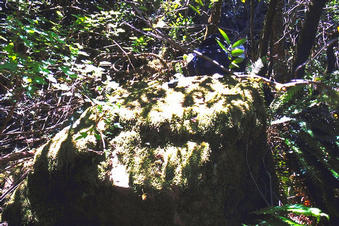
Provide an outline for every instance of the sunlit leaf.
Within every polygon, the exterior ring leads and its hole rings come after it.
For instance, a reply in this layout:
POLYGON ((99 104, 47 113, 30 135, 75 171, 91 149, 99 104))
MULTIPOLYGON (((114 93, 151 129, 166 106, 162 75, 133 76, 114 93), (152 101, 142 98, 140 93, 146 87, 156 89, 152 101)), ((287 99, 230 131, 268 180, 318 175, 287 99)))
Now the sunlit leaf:
POLYGON ((97 140, 101 140, 101 135, 98 133, 94 133, 94 135, 96 139, 97 140))
POLYGON ((78 51, 78 54, 81 55, 85 56, 89 56, 90 55, 83 51, 78 51))
POLYGON ((202 0, 195 0, 196 2, 202 6, 204 6, 204 2, 203 4, 202 0))
POLYGON ((15 61, 17 58, 17 56, 15 55, 10 55, 9 58, 13 61, 15 61))
POLYGON ((5 45, 4 50, 8 53, 12 53, 13 52, 14 44, 14 43, 10 42, 12 43, 9 43, 6 47, 5 45))
POLYGON ((223 50, 227 52, 228 51, 226 47, 217 39, 215 39, 218 44, 223 50))
POLYGON ((48 74, 47 76, 47 80, 48 80, 53 83, 57 83, 57 81, 52 74, 48 74))
POLYGON ((190 5, 191 9, 195 10, 194 11, 200 15, 201 14, 199 10, 197 8, 190 4, 189 7, 190 5))
POLYGON ((61 65, 60 70, 66 74, 68 74, 70 70, 71 69, 67 66, 62 66, 61 65))
POLYGON ((330 170, 331 172, 334 177, 338 180, 339 180, 339 175, 335 170, 331 169, 330 170))
POLYGON ((34 83, 38 84, 42 84, 40 85, 45 84, 46 84, 46 81, 44 80, 45 79, 40 76, 35 75, 33 78, 34 83))
POLYGON ((59 90, 66 91, 70 90, 72 88, 68 86, 69 85, 57 83, 52 83, 52 86, 57 89, 59 90))
POLYGON ((88 136, 88 132, 80 132, 80 136, 79 136, 74 140, 80 140, 78 139, 86 138, 88 136))
POLYGON ((233 60, 229 66, 230 69, 239 68, 239 66, 240 65, 236 64, 233 60))
POLYGON ((241 39, 237 41, 232 45, 232 48, 235 48, 239 46, 244 44, 246 41, 246 39, 241 39))
POLYGON ((120 123, 116 122, 115 124, 114 122, 114 127, 119 129, 123 129, 123 128, 120 123))
POLYGON ((244 52, 244 50, 242 49, 235 48, 237 49, 233 49, 231 52, 231 54, 234 58, 235 57, 242 55, 244 52))
POLYGON ((320 218, 323 217, 329 219, 329 216, 321 211, 320 209, 312 207, 308 207, 300 204, 295 204, 291 205, 277 206, 261 209, 252 213, 258 214, 271 215, 290 225, 300 225, 293 221, 283 216, 291 212, 298 215, 302 214, 307 216, 311 216, 316 217, 318 222, 319 222, 320 218))
POLYGON ((6 38, 0 35, 0 39, 6 42, 8 41, 6 38))
POLYGON ((223 29, 218 28, 219 31, 227 43, 229 46, 230 44, 230 40, 226 33, 222 30, 223 29))
POLYGON ((244 58, 238 57, 237 58, 233 60, 229 66, 229 68, 232 68, 230 69, 235 68, 239 68, 239 65, 238 64, 244 61, 244 58))
POLYGON ((168 25, 162 20, 159 20, 157 23, 157 25, 156 23, 154 27, 157 28, 163 28, 168 25))
POLYGON ((58 10, 57 9, 56 13, 60 18, 63 17, 63 14, 58 10))
POLYGON ((280 220, 288 225, 293 226, 302 226, 302 224, 299 224, 293 221, 292 220, 282 216, 278 216, 276 217, 280 219, 280 220))
POLYGON ((113 64, 111 62, 107 61, 101 61, 99 64, 99 66, 105 66, 103 67, 107 66, 111 66, 113 64))
POLYGON ((79 76, 77 74, 73 73, 69 73, 68 76, 73 79, 75 79, 79 76))

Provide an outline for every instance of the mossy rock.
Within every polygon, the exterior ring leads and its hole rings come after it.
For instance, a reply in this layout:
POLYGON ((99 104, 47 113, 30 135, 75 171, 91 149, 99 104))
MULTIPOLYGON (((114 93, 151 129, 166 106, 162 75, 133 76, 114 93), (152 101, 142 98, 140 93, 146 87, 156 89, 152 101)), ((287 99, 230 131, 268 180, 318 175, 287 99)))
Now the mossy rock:
POLYGON ((109 100, 110 105, 92 107, 86 110, 75 124, 59 132, 53 139, 38 150, 35 159, 34 168, 27 179, 16 191, 4 211, 3 218, 13 225, 238 225, 250 211, 264 207, 269 183, 265 178, 269 171, 270 158, 266 148, 265 123, 266 117, 264 104, 258 83, 251 81, 239 82, 230 78, 226 82, 205 76, 180 79, 174 89, 158 82, 144 83, 140 82, 127 88, 120 87, 111 94, 109 100), (263 159, 268 157, 267 162, 263 166, 263 159))

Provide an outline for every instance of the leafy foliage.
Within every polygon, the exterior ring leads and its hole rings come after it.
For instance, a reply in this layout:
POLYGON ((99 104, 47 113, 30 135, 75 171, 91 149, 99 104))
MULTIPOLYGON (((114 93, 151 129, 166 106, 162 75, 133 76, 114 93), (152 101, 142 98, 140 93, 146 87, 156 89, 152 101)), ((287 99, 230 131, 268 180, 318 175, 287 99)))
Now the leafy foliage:
POLYGON ((309 207, 302 205, 296 204, 291 205, 277 206, 273 207, 259 210, 260 211, 255 211, 254 214, 259 215, 263 218, 263 219, 258 222, 257 221, 257 225, 294 225, 296 226, 303 225, 293 220, 288 217, 288 214, 292 213, 297 215, 301 215, 310 216, 316 218, 316 222, 319 223, 322 217, 329 219, 329 216, 321 211, 320 209, 316 208, 309 207))
POLYGON ((41 88, 49 82, 53 85, 57 86, 71 80, 77 78, 77 75, 71 71, 72 65, 74 65, 76 58, 81 52, 81 45, 71 42, 72 40, 65 41, 66 35, 64 31, 57 22, 50 21, 44 18, 37 17, 25 18, 12 15, 7 16, 8 26, 4 26, 2 37, 6 42, 2 44, 6 54, 1 56, 4 63, 1 66, 3 74, 17 89, 24 88, 29 96, 33 97, 37 89, 41 88), (51 26, 47 31, 43 26, 51 26))
MULTIPOLYGON (((97 105, 100 112, 113 106, 114 99, 109 92, 116 88, 118 83, 149 79, 157 79, 167 81, 174 71, 181 71, 185 65, 182 60, 183 50, 175 49, 173 43, 192 50, 202 39, 208 16, 211 12, 211 7, 216 1, 193 0, 189 1, 166 1, 160 0, 142 1, 98 1, 22 1, 9 0, 1 13, 0 32, 0 151, 2 156, 19 149, 32 150, 41 144, 60 128, 71 121, 88 105, 97 105)), ((296 194, 290 188, 291 174, 300 177, 307 188, 309 195, 308 199, 313 206, 318 206, 333 218, 338 217, 335 203, 337 195, 335 188, 339 181, 338 144, 338 70, 325 74, 328 56, 324 50, 331 44, 336 42, 338 29, 337 0, 329 0, 319 27, 319 34, 316 38, 311 58, 306 63, 305 79, 316 82, 308 85, 297 85, 285 90, 279 90, 269 108, 271 124, 281 143, 271 149, 275 155, 283 155, 275 168, 285 171, 279 175, 285 205, 257 211, 256 214, 270 216, 260 223, 284 222, 291 225, 296 224, 288 213, 300 214, 313 217, 318 221, 321 216, 328 217, 318 209, 294 204, 289 205, 287 199, 296 194)), ((284 63, 283 68, 291 68, 298 34, 305 20, 305 12, 310 1, 287 1, 282 14, 284 18, 283 32, 273 47, 284 45, 283 57, 274 55, 274 49, 267 51, 268 68, 274 68, 277 56, 284 63)), ((229 54, 232 69, 242 62, 249 51, 245 52, 243 47, 249 39, 233 38, 232 31, 219 29, 220 33, 226 42, 226 46, 217 40, 220 47, 229 54)), ((250 1, 224 1, 233 6, 231 15, 235 15, 245 9, 250 9, 250 1)), ((105 132, 112 133, 122 127, 113 117, 104 119, 113 126, 105 132)), ((83 133, 79 139, 95 132, 97 139, 103 139, 102 132, 94 129, 83 133)), ((262 76, 270 75, 274 78, 276 72, 274 69, 262 76)), ((243 23, 237 16, 235 23, 243 23)), ((334 51, 337 58, 339 51, 334 51)))
POLYGON ((312 85, 306 86, 295 86, 280 94, 271 104, 272 115, 277 118, 272 123, 272 128, 279 128, 280 137, 284 143, 280 147, 276 152, 285 156, 283 161, 278 161, 282 165, 277 168, 283 171, 287 169, 291 173, 286 172, 280 174, 281 186, 285 196, 290 197, 303 193, 304 203, 321 206, 328 214, 336 219, 338 210, 337 204, 338 200, 335 189, 339 184, 338 169, 339 161, 338 163, 339 156, 336 150, 339 150, 338 135, 338 117, 336 116, 338 103, 338 93, 334 90, 325 84, 333 84, 338 82, 336 75, 325 82, 324 88, 312 85), (300 191, 291 191, 291 184, 296 183, 287 174, 293 174, 302 185, 298 186, 306 186, 300 191), (282 148, 285 153, 281 153, 282 148))
POLYGON ((226 52, 229 57, 229 60, 231 60, 231 64, 229 66, 230 69, 237 67, 239 67, 238 64, 243 62, 245 58, 245 53, 243 44, 246 42, 246 39, 241 39, 237 41, 231 45, 230 39, 229 38, 226 33, 221 29, 219 27, 219 31, 226 42, 230 47, 228 48, 225 47, 224 44, 217 39, 216 40, 216 41, 221 48, 226 52))

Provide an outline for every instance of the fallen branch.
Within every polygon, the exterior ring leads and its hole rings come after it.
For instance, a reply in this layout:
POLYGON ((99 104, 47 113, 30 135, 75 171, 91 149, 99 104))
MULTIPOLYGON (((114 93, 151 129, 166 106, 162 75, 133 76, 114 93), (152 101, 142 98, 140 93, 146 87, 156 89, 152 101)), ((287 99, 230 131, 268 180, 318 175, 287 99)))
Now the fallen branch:
POLYGON ((0 164, 1 166, 5 166, 8 162, 12 161, 16 161, 24 158, 33 157, 35 153, 34 151, 27 151, 23 152, 13 152, 2 157, 0 157, 0 164))
POLYGON ((6 196, 10 194, 14 191, 15 191, 18 186, 22 183, 27 176, 28 174, 31 170, 26 170, 28 171, 25 171, 17 181, 6 191, 0 196, 0 203, 1 203, 5 200, 6 196))
POLYGON ((327 89, 331 89, 332 90, 333 88, 327 85, 320 82, 313 81, 300 79, 291 80, 290 82, 284 83, 280 83, 264 77, 258 75, 252 74, 235 74, 230 70, 221 65, 216 61, 205 55, 196 50, 191 50, 177 43, 169 37, 164 35, 164 34, 157 29, 156 28, 157 33, 158 34, 156 34, 149 32, 144 32, 138 29, 133 26, 126 23, 124 23, 133 29, 145 35, 162 40, 167 42, 174 48, 180 51, 187 52, 187 53, 191 52, 195 53, 199 57, 213 64, 229 75, 232 75, 238 78, 243 79, 253 78, 263 82, 277 90, 284 90, 290 87, 296 86, 299 85, 309 85, 309 84, 321 86, 327 89))

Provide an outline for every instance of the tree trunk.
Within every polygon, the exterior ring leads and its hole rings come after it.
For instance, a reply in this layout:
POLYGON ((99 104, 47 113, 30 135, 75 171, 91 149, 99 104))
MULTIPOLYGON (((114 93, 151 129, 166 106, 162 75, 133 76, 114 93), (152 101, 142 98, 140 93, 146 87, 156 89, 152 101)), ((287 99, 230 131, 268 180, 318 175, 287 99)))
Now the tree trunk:
POLYGON ((282 11, 284 6, 284 2, 283 0, 279 0, 276 5, 276 8, 273 20, 272 27, 270 45, 271 45, 270 50, 270 62, 272 65, 274 79, 279 82, 288 82, 291 78, 291 77, 288 72, 287 66, 286 65, 287 63, 284 44, 284 39, 282 39, 283 35, 284 24, 283 23, 283 13, 282 11))
POLYGON ((336 70, 338 66, 337 64, 336 66, 336 58, 335 54, 334 49, 338 42, 339 31, 338 33, 337 31, 330 35, 330 44, 328 45, 326 53, 327 57, 327 67, 326 72, 329 74, 336 70))
POLYGON ((263 57, 267 55, 268 51, 268 46, 271 35, 273 20, 275 13, 276 7, 278 0, 271 0, 269 6, 268 11, 266 15, 264 27, 262 36, 261 41, 259 45, 259 57, 263 57))
POLYGON ((222 5, 223 1, 222 0, 218 0, 220 1, 215 2, 212 7, 210 16, 208 20, 208 24, 206 30, 205 37, 204 35, 204 39, 205 41, 207 37, 212 34, 219 33, 218 30, 218 26, 219 22, 220 22, 222 5))
POLYGON ((281 38, 283 34, 283 15, 282 10, 284 6, 284 0, 271 0, 265 20, 265 23, 262 37, 259 46, 259 58, 269 56, 269 73, 273 71, 275 80, 281 82, 286 82, 290 80, 290 76, 288 75, 288 71, 286 66, 285 53, 283 42, 281 38))
POLYGON ((329 0, 312 0, 310 5, 309 10, 306 15, 306 19, 304 23, 297 43, 296 56, 293 66, 293 73, 295 78, 302 78, 304 74, 305 70, 305 65, 310 53, 315 40, 317 29, 322 12, 324 7, 329 0))

